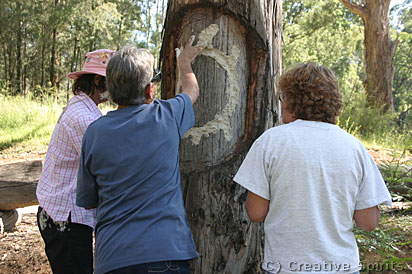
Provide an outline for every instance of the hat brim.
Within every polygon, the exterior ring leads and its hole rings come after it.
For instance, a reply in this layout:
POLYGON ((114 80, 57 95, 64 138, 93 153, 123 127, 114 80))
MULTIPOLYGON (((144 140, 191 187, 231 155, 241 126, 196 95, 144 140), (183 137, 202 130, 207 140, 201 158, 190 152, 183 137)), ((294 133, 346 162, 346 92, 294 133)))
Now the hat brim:
POLYGON ((100 75, 106 77, 106 71, 79 71, 75 72, 72 72, 67 74, 67 77, 74 80, 77 80, 81 75, 86 74, 95 74, 100 75))

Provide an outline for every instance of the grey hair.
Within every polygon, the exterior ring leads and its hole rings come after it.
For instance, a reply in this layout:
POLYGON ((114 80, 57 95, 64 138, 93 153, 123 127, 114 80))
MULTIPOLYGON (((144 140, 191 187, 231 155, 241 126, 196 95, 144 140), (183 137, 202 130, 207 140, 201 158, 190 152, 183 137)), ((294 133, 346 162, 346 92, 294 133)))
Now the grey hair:
POLYGON ((145 102, 145 90, 150 81, 153 76, 153 70, 154 58, 149 50, 132 46, 125 46, 114 54, 107 66, 106 72, 107 88, 110 94, 111 100, 118 105, 137 105, 145 102))

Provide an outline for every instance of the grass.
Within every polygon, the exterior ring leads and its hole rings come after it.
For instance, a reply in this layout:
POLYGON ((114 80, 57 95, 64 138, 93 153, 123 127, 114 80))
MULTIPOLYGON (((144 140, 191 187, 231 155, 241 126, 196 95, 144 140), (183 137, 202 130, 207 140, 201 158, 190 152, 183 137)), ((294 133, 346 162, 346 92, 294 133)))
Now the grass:
MULTIPOLYGON (((17 154, 29 151, 40 151, 45 152, 46 150, 56 123, 61 113, 64 104, 55 102, 51 99, 46 99, 42 101, 35 101, 25 97, 7 97, 0 94, 0 153, 4 156, 7 154, 17 154)), ((109 110, 113 109, 113 106, 107 103, 98 106, 104 114, 109 110)))
POLYGON ((378 228, 371 232, 355 229, 355 233, 360 251, 360 255, 363 268, 361 273, 412 273, 412 213, 410 209, 403 212, 389 213, 382 214, 380 223, 378 228))
POLYGON ((10 148, 13 148, 18 151, 23 150, 28 147, 36 149, 37 148, 44 148, 48 143, 55 124, 60 114, 62 106, 54 103, 51 101, 42 103, 33 101, 23 97, 8 97, 0 96, 0 107, 0 151, 2 152, 10 148))

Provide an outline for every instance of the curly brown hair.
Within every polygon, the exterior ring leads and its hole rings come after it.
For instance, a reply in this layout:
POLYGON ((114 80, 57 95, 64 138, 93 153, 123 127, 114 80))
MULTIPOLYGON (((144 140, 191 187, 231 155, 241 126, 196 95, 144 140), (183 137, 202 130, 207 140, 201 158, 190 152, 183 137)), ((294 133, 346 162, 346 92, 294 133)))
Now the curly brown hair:
POLYGON ((326 122, 333 124, 337 124, 337 119, 341 112, 342 106, 342 99, 339 90, 337 78, 332 71, 325 67, 312 62, 304 64, 299 64, 280 76, 279 85, 281 91, 287 100, 286 109, 291 113, 293 113, 293 117, 297 119, 326 122))

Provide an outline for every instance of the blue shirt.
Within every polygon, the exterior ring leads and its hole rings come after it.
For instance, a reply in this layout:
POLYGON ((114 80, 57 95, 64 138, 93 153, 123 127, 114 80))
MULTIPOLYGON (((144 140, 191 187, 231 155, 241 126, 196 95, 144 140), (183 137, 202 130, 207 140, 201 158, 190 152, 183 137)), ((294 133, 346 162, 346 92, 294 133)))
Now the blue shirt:
POLYGON ((186 216, 181 189, 178 151, 180 139, 194 124, 194 113, 190 98, 184 93, 169 100, 160 100, 153 103, 129 107, 110 112, 91 124, 84 135, 77 187, 77 205, 84 207, 97 205, 96 245, 95 250, 96 274, 132 265, 151 262, 173 260, 187 260, 198 256, 186 216))

